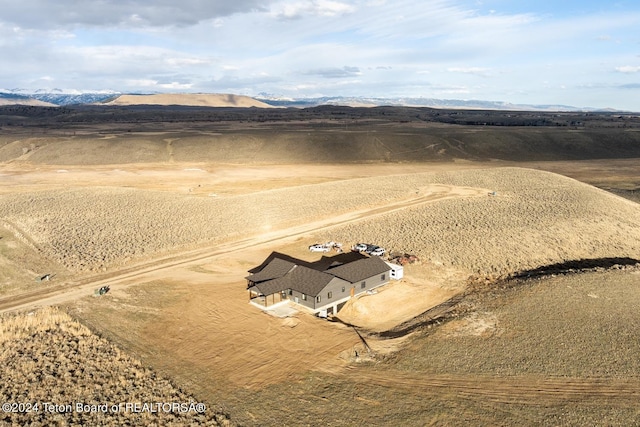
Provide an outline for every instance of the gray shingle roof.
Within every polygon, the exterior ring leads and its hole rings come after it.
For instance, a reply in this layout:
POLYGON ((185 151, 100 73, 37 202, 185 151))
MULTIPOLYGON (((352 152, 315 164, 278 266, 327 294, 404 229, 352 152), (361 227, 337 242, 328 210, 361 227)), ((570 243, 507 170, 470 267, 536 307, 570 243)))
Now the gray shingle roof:
POLYGON ((292 289, 313 297, 317 296, 335 277, 330 274, 322 272, 303 266, 297 266, 285 275, 279 278, 256 284, 255 286, 263 295, 270 295, 277 292, 288 289, 292 289))
POLYGON ((353 283, 359 282, 373 276, 384 273, 390 270, 390 268, 383 260, 375 256, 359 260, 329 269, 325 271, 330 274, 353 283))
MULTIPOLYGON (((328 268, 323 272, 305 265, 297 265, 293 262, 275 257, 266 264, 252 270, 257 272, 245 278, 254 283, 255 288, 264 295, 270 295, 288 289, 292 289, 307 295, 315 297, 333 280, 343 280, 353 284, 366 279, 389 271, 390 267, 379 257, 368 257, 349 262, 328 268)), ((328 267, 329 257, 323 257, 323 264, 328 267)), ((308 263, 308 265, 315 266, 314 264, 308 263)))
POLYGON ((270 280, 284 276, 288 272, 297 265, 295 263, 278 258, 273 258, 265 267, 256 273, 246 277, 246 279, 252 282, 257 283, 270 280))

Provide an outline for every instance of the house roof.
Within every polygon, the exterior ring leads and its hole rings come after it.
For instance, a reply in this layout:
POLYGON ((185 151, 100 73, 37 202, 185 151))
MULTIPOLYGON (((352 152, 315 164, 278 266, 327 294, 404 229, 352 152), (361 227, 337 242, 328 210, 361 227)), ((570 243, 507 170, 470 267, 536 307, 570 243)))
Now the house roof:
POLYGON ((351 283, 355 283, 376 275, 384 273, 390 270, 390 268, 381 258, 374 256, 362 259, 325 270, 327 273, 345 280, 351 283))
POLYGON ((292 289, 310 296, 317 296, 331 281, 335 279, 333 275, 322 272, 303 266, 296 266, 285 275, 281 277, 254 285, 255 288, 265 295, 269 295, 287 289, 292 289))
MULTIPOLYGON (((261 269, 253 274, 245 278, 252 282, 257 283, 278 278, 283 276, 296 266, 296 263, 278 258, 273 258, 261 269)), ((255 271, 256 269, 251 270, 255 271)))
POLYGON ((290 262, 297 265, 304 265, 308 264, 304 261, 288 255, 279 252, 273 251, 260 265, 248 270, 249 273, 254 274, 262 270, 272 261, 277 258, 286 261, 290 262))
POLYGON ((261 265, 249 271, 253 274, 245 278, 254 284, 251 286, 264 295, 270 295, 288 289, 292 289, 310 296, 316 296, 333 280, 345 281, 352 284, 389 271, 390 267, 379 257, 367 257, 361 258, 361 255, 346 256, 324 257, 317 263, 307 263, 303 261, 297 263, 295 259, 287 256, 283 260, 278 253, 274 253, 261 265))
POLYGON ((336 255, 328 256, 324 255, 318 260, 312 263, 302 264, 319 271, 325 271, 335 265, 350 263, 360 259, 366 258, 368 256, 358 252, 346 251, 348 252, 343 252, 336 255))

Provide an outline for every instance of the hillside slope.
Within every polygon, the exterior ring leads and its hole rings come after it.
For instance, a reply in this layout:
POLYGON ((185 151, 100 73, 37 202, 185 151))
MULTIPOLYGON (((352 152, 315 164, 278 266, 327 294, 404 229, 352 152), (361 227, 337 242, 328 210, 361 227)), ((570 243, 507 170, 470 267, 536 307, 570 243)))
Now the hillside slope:
POLYGON ((0 93, 0 106, 12 106, 17 105, 26 106, 49 107, 57 107, 57 105, 48 102, 35 99, 23 96, 18 96, 3 94, 0 93))
MULTIPOLYGON (((126 130, 140 125, 122 124, 122 129, 90 133, 84 131, 46 134, 30 133, 11 134, 7 132, 0 135, 0 163, 15 160, 24 154, 22 149, 29 148, 30 156, 19 160, 31 164, 76 165, 118 164, 168 162, 214 162, 246 164, 402 162, 446 162, 459 159, 481 161, 496 159, 510 161, 542 161, 629 158, 640 158, 640 132, 620 130, 591 129, 582 131, 573 131, 551 128, 494 128, 473 132, 465 127, 445 125, 416 128, 376 125, 344 128, 334 125, 286 126, 288 128, 236 129, 212 122, 206 125, 211 129, 172 130, 166 130, 168 124, 146 125, 137 131, 126 130)), ((132 112, 130 119, 135 122, 136 116, 132 112)))
POLYGON ((134 95, 128 94, 126 95, 121 95, 110 101, 103 104, 108 105, 125 106, 132 105, 162 105, 166 106, 173 105, 207 107, 239 107, 246 108, 250 107, 267 108, 275 108, 265 103, 246 96, 230 94, 168 94, 134 95))
MULTIPOLYGON (((146 415, 125 406, 127 402, 149 403, 160 402, 196 403, 194 397, 187 394, 103 338, 99 337, 65 313, 56 309, 47 308, 35 312, 0 317, 0 354, 2 382, 0 388, 3 397, 10 402, 38 403, 39 407, 29 411, 1 411, 0 420, 1 425, 133 425, 148 424, 149 420, 146 415), (71 409, 62 409, 62 415, 44 408, 45 401, 51 409, 56 405, 71 405, 71 409), (104 410, 91 410, 90 405, 106 405, 104 410), (77 403, 89 406, 85 411, 77 410, 77 403), (112 405, 120 405, 116 410, 112 405)), ((155 410, 154 423, 165 425, 229 425, 226 415, 220 413, 214 408, 205 406, 189 412, 155 410)))
POLYGON ((454 267, 472 274, 504 275, 573 260, 600 258, 623 258, 640 259, 640 205, 578 181, 557 174, 521 168, 498 168, 423 175, 425 181, 460 186, 469 186, 493 189, 497 195, 480 198, 464 198, 445 200, 426 206, 412 207, 371 220, 339 227, 320 237, 348 242, 359 241, 372 242, 390 249, 418 254, 421 258, 434 264, 454 267))
POLYGON ((362 241, 380 244, 388 249, 416 253, 423 259, 438 265, 447 265, 469 273, 504 274, 582 258, 626 257, 640 259, 640 205, 561 175, 520 168, 500 168, 442 173, 426 173, 348 180, 265 191, 241 196, 207 198, 141 190, 107 188, 59 190, 6 195, 0 198, 0 216, 27 235, 46 256, 71 269, 94 270, 121 264, 132 258, 144 257, 192 245, 219 242, 329 218, 358 209, 378 206, 405 199, 418 192, 428 192, 430 183, 497 191, 497 195, 442 200, 332 229, 322 238, 350 243, 362 241))

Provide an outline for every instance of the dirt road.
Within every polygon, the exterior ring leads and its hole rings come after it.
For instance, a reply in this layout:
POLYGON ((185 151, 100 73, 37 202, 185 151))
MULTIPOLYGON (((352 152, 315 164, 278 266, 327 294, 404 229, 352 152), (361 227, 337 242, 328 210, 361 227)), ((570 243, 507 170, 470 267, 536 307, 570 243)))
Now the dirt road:
POLYGON ((434 184, 423 188, 413 197, 373 208, 365 209, 293 227, 273 231, 231 242, 161 258, 113 272, 83 278, 62 284, 58 286, 7 297, 0 299, 0 313, 58 304, 80 298, 92 293, 94 289, 104 285, 129 286, 147 274, 200 262, 220 255, 282 241, 337 226, 375 217, 414 206, 452 198, 469 197, 486 197, 488 189, 434 184))

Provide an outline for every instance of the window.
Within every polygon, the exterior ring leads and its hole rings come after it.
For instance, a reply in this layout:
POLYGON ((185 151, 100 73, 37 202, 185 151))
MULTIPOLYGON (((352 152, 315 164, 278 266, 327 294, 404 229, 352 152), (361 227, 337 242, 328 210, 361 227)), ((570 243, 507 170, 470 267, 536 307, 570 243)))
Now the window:
POLYGON ((345 290, 345 286, 342 287, 342 291, 344 294, 345 290))
POLYGON ((321 297, 319 294, 316 298, 316 302, 319 302, 317 303, 321 302, 321 297))
POLYGON ((301 295, 302 299, 303 300, 307 300, 307 296, 304 294, 301 295))
POLYGON ((289 295, 292 295, 292 289, 289 289, 288 292, 289 295))
POLYGON ((332 292, 328 292, 327 296, 329 300, 330 299, 332 298, 332 292))
POLYGON ((361 284, 361 289, 364 289, 366 286, 366 281, 362 281, 361 284))
POLYGON ((380 278, 382 279, 380 280, 385 280, 386 279, 386 275, 384 274, 382 274, 380 278))

